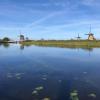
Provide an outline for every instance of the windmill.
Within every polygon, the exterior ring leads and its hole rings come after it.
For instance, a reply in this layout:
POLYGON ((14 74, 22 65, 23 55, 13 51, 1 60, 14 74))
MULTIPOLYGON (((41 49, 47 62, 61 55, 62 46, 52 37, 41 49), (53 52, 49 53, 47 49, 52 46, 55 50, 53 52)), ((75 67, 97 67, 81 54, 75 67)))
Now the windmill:
POLYGON ((82 38, 79 36, 79 33, 77 37, 76 36, 77 40, 79 40, 82 38))
POLYGON ((90 27, 90 32, 87 34, 84 35, 88 35, 88 40, 96 40, 93 33, 91 31, 91 24, 90 27))
POLYGON ((22 35, 21 31, 19 36, 20 40, 18 41, 22 42, 26 40, 25 39, 24 35, 22 35))

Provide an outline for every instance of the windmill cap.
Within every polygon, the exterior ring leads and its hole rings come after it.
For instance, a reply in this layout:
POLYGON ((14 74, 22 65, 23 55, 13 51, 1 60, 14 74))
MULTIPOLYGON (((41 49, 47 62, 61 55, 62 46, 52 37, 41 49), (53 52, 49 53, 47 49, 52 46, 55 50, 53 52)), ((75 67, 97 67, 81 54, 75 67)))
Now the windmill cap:
POLYGON ((95 35, 93 33, 89 32, 89 35, 95 35))

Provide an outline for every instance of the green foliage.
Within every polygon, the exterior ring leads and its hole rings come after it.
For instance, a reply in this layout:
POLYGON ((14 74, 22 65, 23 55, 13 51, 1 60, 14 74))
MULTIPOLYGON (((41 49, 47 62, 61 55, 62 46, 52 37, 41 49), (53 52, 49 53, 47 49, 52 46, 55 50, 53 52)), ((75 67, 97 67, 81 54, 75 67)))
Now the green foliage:
POLYGON ((7 37, 5 37, 1 40, 5 42, 7 42, 11 40, 7 37))

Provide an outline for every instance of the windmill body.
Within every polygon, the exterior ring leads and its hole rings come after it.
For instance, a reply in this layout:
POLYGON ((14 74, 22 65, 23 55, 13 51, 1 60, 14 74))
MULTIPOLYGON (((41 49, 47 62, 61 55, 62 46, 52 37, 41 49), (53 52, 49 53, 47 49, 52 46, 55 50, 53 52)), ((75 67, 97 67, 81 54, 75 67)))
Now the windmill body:
POLYGON ((79 35, 79 33, 77 37, 76 36, 77 40, 81 40, 81 37, 79 35))
POLYGON ((88 40, 95 40, 94 34, 90 33, 88 37, 88 40))
POLYGON ((85 35, 88 35, 88 40, 96 40, 96 38, 95 38, 93 33, 91 33, 91 24, 90 26, 90 32, 87 34, 85 35))
POLYGON ((20 40, 21 42, 25 40, 24 35, 21 35, 20 33, 20 40))
POLYGON ((93 33, 90 33, 85 35, 88 35, 88 40, 96 40, 93 33))

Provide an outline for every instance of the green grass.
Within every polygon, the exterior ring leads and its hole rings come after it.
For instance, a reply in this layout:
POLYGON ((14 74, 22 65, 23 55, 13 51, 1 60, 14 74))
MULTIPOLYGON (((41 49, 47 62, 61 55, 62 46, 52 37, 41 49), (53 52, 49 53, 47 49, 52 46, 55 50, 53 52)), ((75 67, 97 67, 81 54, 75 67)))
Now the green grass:
POLYGON ((88 41, 90 40, 39 40, 37 41, 23 42, 20 44, 27 46, 33 45, 42 46, 54 47, 58 47, 71 48, 83 48, 88 47, 86 48, 100 47, 100 40, 88 41))

